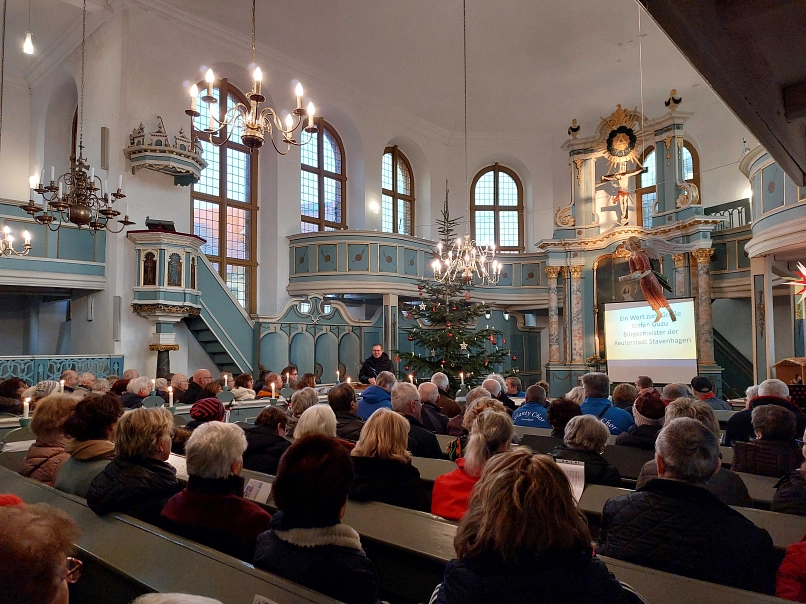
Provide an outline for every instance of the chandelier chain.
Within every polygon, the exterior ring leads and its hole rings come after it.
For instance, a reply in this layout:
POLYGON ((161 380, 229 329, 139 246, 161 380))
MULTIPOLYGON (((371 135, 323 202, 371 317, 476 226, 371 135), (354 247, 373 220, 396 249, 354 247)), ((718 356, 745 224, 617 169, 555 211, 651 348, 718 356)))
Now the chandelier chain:
POLYGON ((2 120, 3 110, 4 78, 5 50, 6 26, 7 0, 3 0, 2 19, 2 33, 0 41, 0 148, 2 145, 2 120))
MULTIPOLYGON (((463 68, 464 90, 464 144, 465 198, 469 200, 468 156, 468 120, 467 101, 468 97, 467 92, 467 51, 466 0, 463 0, 463 68)), ((466 235, 468 231, 468 221, 465 224, 466 235)))
POLYGON ((251 50, 252 67, 256 66, 256 0, 252 0, 252 36, 251 41, 252 45, 251 50))
POLYGON ((83 143, 83 133, 84 91, 85 69, 85 50, 86 28, 86 0, 83 3, 82 26, 82 36, 81 59, 81 82, 80 111, 80 134, 79 141, 80 147, 83 143))

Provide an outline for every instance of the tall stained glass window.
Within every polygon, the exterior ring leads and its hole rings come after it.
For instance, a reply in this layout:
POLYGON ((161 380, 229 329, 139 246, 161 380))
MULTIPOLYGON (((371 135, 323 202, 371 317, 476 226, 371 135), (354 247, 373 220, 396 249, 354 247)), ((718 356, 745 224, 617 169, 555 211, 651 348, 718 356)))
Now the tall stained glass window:
POLYGON ((524 251, 523 221, 524 205, 522 184, 516 172, 497 163, 480 171, 474 178, 471 188, 471 228, 477 245, 495 244, 498 251, 524 251))
POLYGON ((340 138, 334 129, 324 120, 320 118, 316 120, 318 130, 309 143, 301 147, 301 232, 328 231, 347 228, 345 207, 346 191, 346 173, 344 149, 340 138))
MULTIPOLYGON (((204 159, 209 165, 202 171, 200 180, 192 188, 192 214, 193 232, 207 241, 201 248, 240 304, 250 313, 255 311, 256 249, 254 227, 257 209, 256 183, 258 150, 251 151, 240 140, 241 125, 225 129, 213 136, 213 141, 201 131, 209 125, 211 109, 218 120, 223 119, 224 112, 240 103, 249 104, 243 94, 223 78, 214 85, 213 94, 218 102, 209 106, 198 97, 197 110, 202 114, 193 120, 193 137, 199 137, 204 159)), ((207 84, 201 83, 199 87, 204 90, 207 84)))
POLYGON ((382 231, 386 232, 413 235, 414 215, 414 183, 413 172, 409 161, 396 145, 385 149, 382 162, 382 231))

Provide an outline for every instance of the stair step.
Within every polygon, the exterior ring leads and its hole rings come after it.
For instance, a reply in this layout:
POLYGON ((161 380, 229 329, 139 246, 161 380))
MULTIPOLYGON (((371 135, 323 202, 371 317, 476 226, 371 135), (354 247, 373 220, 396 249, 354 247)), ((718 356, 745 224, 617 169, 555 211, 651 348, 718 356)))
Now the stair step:
POLYGON ((204 350, 209 354, 215 354, 217 353, 228 354, 226 349, 217 341, 213 342, 206 342, 203 346, 204 350))
POLYGON ((196 317, 189 317, 184 320, 187 327, 192 331, 198 331, 206 328, 206 324, 202 318, 196 317))
POLYGON ((206 342, 218 342, 218 338, 216 336, 212 331, 208 330, 204 330, 196 333, 195 336, 198 341, 203 344, 206 342))
POLYGON ((211 360, 217 365, 228 364, 232 364, 232 358, 227 354, 209 354, 211 360))

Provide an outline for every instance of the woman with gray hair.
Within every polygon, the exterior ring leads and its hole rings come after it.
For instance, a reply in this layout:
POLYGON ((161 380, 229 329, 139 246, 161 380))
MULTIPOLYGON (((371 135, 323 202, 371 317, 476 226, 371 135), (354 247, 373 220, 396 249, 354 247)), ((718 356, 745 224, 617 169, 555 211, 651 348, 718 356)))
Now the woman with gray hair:
POLYGON ((319 403, 317 392, 313 388, 305 387, 294 392, 291 398, 290 403, 286 410, 288 420, 286 431, 288 435, 293 436, 296 427, 302 414, 309 408, 319 403))
POLYGON ((129 409, 133 409, 142 407, 142 402, 144 398, 148 396, 151 391, 151 382, 146 376, 141 376, 133 379, 128 382, 125 393, 121 397, 121 402, 123 406, 129 409))
POLYGON ((734 457, 732 467, 734 471, 779 478, 800 467, 803 462, 802 450, 795 443, 796 420, 794 414, 787 409, 774 405, 763 405, 754 408, 751 413, 751 419, 756 438, 748 442, 738 441, 733 443, 734 457))
POLYGON ((563 460, 582 461, 585 465, 585 484, 597 484, 611 486, 621 486, 621 478, 618 470, 606 461, 602 455, 609 435, 609 431, 606 426, 595 417, 590 415, 581 415, 572 418, 566 426, 562 445, 557 447, 552 451, 551 456, 556 460, 563 460))
POLYGON ((229 555, 251 563, 258 535, 269 528, 271 516, 256 504, 244 498, 244 480, 240 475, 243 465, 243 454, 247 446, 247 441, 242 429, 236 425, 219 422, 209 422, 197 427, 186 444, 186 460, 189 477, 187 487, 168 501, 160 514, 171 531, 229 555))

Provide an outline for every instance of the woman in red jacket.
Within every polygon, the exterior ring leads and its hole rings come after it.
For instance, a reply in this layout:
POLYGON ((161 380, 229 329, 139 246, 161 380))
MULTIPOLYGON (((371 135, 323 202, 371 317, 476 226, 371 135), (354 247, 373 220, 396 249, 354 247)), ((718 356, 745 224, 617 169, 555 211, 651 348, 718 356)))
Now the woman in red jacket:
POLYGON ((788 600, 806 603, 806 535, 803 540, 788 547, 784 558, 778 570, 776 581, 776 596, 788 600))
POLYGON ((438 477, 434 483, 431 513, 451 520, 460 520, 468 508, 468 502, 472 489, 480 477, 485 464, 495 454, 508 450, 514 434, 513 422, 507 413, 497 410, 488 409, 479 414, 472 425, 467 447, 464 456, 456 460, 458 468, 450 473, 438 477))

